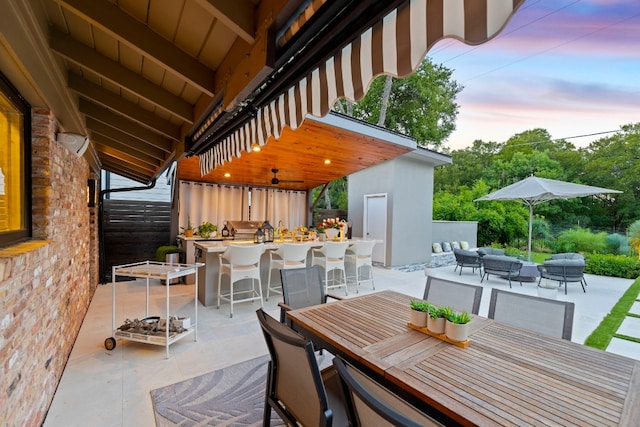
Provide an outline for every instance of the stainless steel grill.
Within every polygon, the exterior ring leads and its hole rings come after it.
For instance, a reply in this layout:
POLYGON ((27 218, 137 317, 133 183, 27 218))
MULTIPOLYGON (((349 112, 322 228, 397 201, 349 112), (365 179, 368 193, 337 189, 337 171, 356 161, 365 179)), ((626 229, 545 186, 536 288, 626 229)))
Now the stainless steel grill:
POLYGON ((235 240, 242 240, 253 239, 256 232, 262 225, 264 221, 251 221, 231 220, 227 220, 227 226, 229 229, 231 234, 235 240))

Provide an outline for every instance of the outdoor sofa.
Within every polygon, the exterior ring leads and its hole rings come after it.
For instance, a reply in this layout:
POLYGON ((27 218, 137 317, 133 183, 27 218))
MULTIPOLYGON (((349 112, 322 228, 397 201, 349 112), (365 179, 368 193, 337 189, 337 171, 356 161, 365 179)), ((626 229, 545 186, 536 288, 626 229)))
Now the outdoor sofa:
POLYGON ((575 253, 562 253, 560 254, 554 254, 541 265, 538 266, 540 277, 538 284, 544 279, 549 280, 558 281, 561 286, 564 282, 565 294, 567 294, 567 282, 578 282, 582 285, 583 292, 586 292, 585 286, 587 281, 584 278, 584 271, 586 263, 582 255, 575 253))
POLYGON ((511 278, 518 279, 522 287, 522 283, 519 276, 522 265, 522 262, 516 258, 502 255, 495 255, 487 254, 482 257, 483 271, 481 282, 482 283, 485 277, 488 279, 490 274, 492 274, 503 277, 508 279, 510 288, 512 287, 511 278))

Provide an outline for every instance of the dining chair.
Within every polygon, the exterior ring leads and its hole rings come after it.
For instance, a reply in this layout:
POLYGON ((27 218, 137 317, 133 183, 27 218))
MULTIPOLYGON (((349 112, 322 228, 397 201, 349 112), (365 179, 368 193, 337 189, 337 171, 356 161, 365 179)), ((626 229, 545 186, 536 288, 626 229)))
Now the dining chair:
POLYGON ((267 314, 259 308, 256 312, 271 358, 268 367, 263 422, 263 426, 271 426, 271 408, 289 425, 327 426, 346 426, 348 421, 338 378, 334 368, 330 366, 321 371, 318 366, 312 343, 288 327, 267 314))
POLYGON ((278 271, 282 270, 306 267, 307 261, 307 256, 310 246, 308 243, 282 243, 278 249, 269 252, 270 261, 269 266, 269 273, 266 300, 268 301, 271 292, 282 294, 281 286, 272 286, 271 280, 273 271, 278 271))
POLYGON ((473 314, 478 314, 483 290, 483 286, 476 286, 428 276, 425 288, 423 299, 437 306, 450 306, 459 311, 466 311, 473 314))
POLYGON ((237 303, 249 301, 259 300, 261 308, 263 306, 261 281, 260 276, 260 262, 261 256, 265 249, 264 244, 250 245, 239 245, 231 244, 223 253, 219 254, 219 266, 217 300, 217 308, 220 308, 221 299, 230 303, 230 317, 233 317, 233 305, 237 303), (251 289, 242 289, 238 290, 234 289, 236 282, 247 279, 251 280, 251 289), (229 293, 221 293, 221 284, 223 274, 229 276, 229 293), (236 294, 243 295, 240 299, 236 299, 236 294), (257 287, 254 285, 257 280, 257 287))
POLYGON ((488 317, 502 323, 555 337, 571 340, 575 304, 571 302, 561 301, 520 294, 501 290, 493 288, 491 295, 488 317))
POLYGON ((339 300, 343 297, 330 294, 326 294, 322 278, 321 267, 316 265, 311 267, 283 270, 280 271, 283 295, 284 302, 278 304, 281 310, 280 322, 289 324, 286 320, 286 311, 322 304, 327 302, 328 297, 339 300))
POLYGON ((311 250, 312 254, 312 265, 320 265, 324 270, 324 276, 325 294, 330 289, 335 288, 344 287, 345 291, 345 295, 348 295, 345 266, 345 258, 346 252, 349 242, 345 241, 343 242, 325 242, 321 248, 314 248, 311 250), (332 271, 331 282, 329 279, 329 272, 332 271), (340 273, 338 278, 336 278, 336 270, 340 273))
POLYGON ((394 426, 407 427, 430 426, 442 426, 442 424, 416 408, 374 380, 343 360, 339 355, 333 359, 333 365, 339 377, 347 410, 347 416, 349 420, 349 425, 354 427, 365 426, 394 426))
POLYGON ((355 273, 356 293, 358 293, 358 288, 362 282, 371 282, 372 288, 375 291, 375 286, 373 276, 372 254, 374 247, 377 242, 374 240, 357 240, 350 245, 346 251, 345 262, 355 265, 355 273), (367 272, 367 275, 361 274, 365 268, 367 272))

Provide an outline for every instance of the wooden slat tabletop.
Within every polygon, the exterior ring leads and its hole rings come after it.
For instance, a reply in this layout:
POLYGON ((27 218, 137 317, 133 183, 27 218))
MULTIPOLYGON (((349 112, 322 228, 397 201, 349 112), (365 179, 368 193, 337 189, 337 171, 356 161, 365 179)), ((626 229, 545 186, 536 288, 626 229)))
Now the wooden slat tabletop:
POLYGON ((482 317, 475 317, 471 324, 471 345, 466 348, 457 347, 407 327, 410 315, 409 302, 411 297, 391 291, 383 291, 358 297, 293 311, 288 314, 299 330, 316 342, 371 370, 389 383, 430 405, 462 424, 490 426, 498 425, 633 426, 640 425, 640 361, 597 350, 575 343, 504 325, 482 317))

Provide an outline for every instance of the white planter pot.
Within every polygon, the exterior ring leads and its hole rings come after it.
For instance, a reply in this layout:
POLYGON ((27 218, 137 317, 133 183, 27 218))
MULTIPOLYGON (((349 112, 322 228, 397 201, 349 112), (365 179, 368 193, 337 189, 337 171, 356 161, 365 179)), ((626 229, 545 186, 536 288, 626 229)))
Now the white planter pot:
POLYGON ((411 315, 410 320, 413 325, 419 327, 426 327, 427 325, 427 319, 428 315, 427 312, 420 311, 412 309, 411 310, 411 315))
POLYGON ((447 320, 445 327, 445 334, 450 340, 458 342, 466 341, 468 338, 468 331, 469 323, 463 324, 458 324, 451 322, 447 320))
POLYGON ((430 317, 428 317, 427 322, 427 327, 430 332, 437 334, 441 334, 445 333, 445 319, 443 318, 439 318, 433 319, 430 317))

